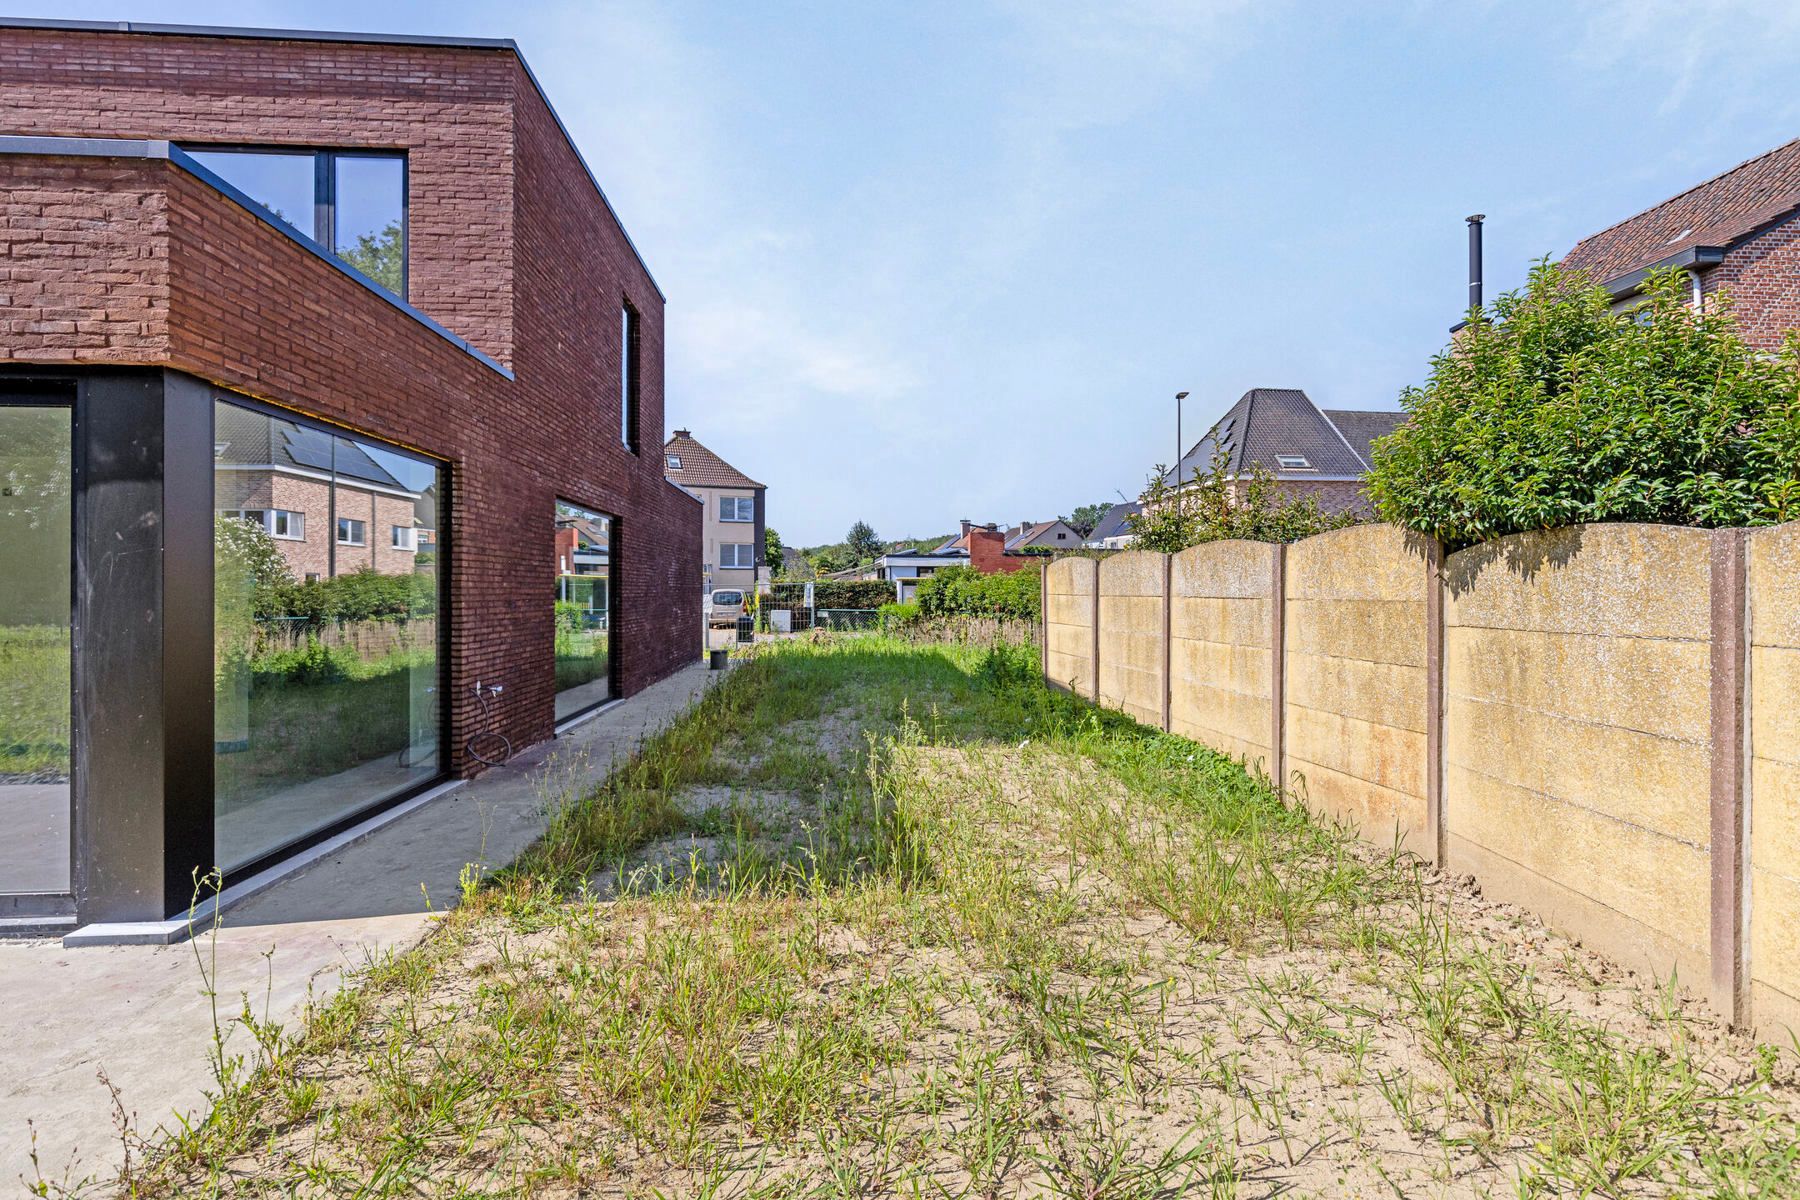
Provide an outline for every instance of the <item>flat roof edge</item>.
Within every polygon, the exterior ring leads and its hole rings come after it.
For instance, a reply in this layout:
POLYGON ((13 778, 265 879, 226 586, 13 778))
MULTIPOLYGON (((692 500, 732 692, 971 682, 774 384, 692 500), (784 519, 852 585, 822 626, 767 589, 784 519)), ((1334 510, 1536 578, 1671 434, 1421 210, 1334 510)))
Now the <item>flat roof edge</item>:
POLYGON ((200 180, 321 261, 356 282, 380 300, 396 308, 433 333, 509 380, 515 377, 512 370, 326 250, 319 242, 271 214, 267 209, 176 146, 164 140, 9 136, 0 137, 0 155, 59 157, 106 157, 162 160, 200 180))
POLYGON ((96 33, 131 33, 153 35, 238 39, 498 50, 512 53, 576 158, 658 296, 666 303, 667 297, 591 167, 515 40, 508 38, 483 38, 401 34, 386 34, 121 21, 115 22, 42 18, 0 17, 0 28, 96 33))

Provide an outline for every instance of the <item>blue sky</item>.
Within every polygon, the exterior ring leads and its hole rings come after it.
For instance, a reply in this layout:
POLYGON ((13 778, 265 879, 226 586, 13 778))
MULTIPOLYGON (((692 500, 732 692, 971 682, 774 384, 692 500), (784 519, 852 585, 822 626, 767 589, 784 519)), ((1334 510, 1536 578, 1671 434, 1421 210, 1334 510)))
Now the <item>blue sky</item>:
POLYGON ((1528 262, 1800 133, 1800 4, 1706 0, 1599 0, 1593 3, 1004 2, 468 4, 64 3, 14 6, 18 14, 514 37, 520 44, 668 295, 667 416, 768 486, 770 521, 792 545, 834 540, 857 518, 891 538, 944 532, 961 517, 1011 523, 1138 491, 1151 467, 1174 456, 1173 392, 1186 388, 1189 441, 1249 386, 1299 386, 1326 407, 1386 408, 1425 372, 1465 296, 1465 214, 1488 213, 1488 291, 1519 284, 1528 262))

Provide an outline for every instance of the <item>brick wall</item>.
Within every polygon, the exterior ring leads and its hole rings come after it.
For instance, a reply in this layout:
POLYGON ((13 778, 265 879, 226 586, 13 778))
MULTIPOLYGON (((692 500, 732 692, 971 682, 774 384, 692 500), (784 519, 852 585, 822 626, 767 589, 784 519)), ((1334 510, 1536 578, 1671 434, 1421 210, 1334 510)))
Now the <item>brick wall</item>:
POLYGON ((1772 352, 1779 350, 1786 333, 1800 327, 1800 224, 1790 219, 1730 251, 1721 263, 1702 274, 1702 295, 1713 296, 1724 290, 1730 294, 1744 339, 1754 347, 1772 352))
MULTIPOLYGON (((166 139, 190 142, 405 149, 409 176, 409 301, 501 362, 510 363, 515 350, 513 279, 515 106, 544 107, 511 53, 497 50, 17 29, 0 30, 0 134, 166 139)), ((581 207, 591 217, 596 204, 581 207)))
POLYGON ((553 507, 558 497, 616 516, 618 683, 628 695, 697 656, 701 506, 662 478, 663 300, 515 59, 499 52, 15 31, 0 31, 0 132, 183 137, 406 146, 412 156, 412 302, 515 370, 506 378, 168 161, 0 156, 9 198, 0 210, 0 237, 7 239, 7 357, 26 362, 134 362, 174 366, 233 390, 427 453, 450 463, 450 676, 454 765, 473 711, 466 691, 477 677, 507 686, 497 719, 520 747, 549 736, 553 722, 552 604, 545 563, 553 555, 553 507), (640 312, 642 454, 629 454, 619 442, 620 302, 640 312), (47 211, 105 213, 74 218, 68 243, 39 237, 47 211), (88 339, 61 326, 63 312, 109 315, 88 339))
POLYGON ((1030 557, 1005 555, 1005 536, 993 530, 973 529, 966 534, 970 558, 969 565, 976 571, 983 574, 1007 573, 1020 570, 1030 565, 1036 560, 1030 557))

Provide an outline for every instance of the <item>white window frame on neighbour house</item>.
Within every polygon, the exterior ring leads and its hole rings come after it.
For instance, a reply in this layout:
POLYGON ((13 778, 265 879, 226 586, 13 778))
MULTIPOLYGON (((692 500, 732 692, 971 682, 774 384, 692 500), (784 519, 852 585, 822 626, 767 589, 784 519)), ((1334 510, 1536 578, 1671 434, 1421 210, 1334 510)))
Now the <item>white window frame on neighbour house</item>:
POLYGON ((720 569, 755 569, 754 545, 749 543, 720 543, 720 569))
POLYGON ((721 496, 719 504, 719 519, 723 522, 746 523, 753 522, 755 518, 755 502, 753 497, 721 496))
POLYGON ((338 545, 357 546, 366 546, 366 522, 355 518, 339 517, 337 521, 336 541, 338 545), (345 536, 350 531, 354 531, 355 537, 345 536))
POLYGON ((305 513, 293 510, 267 509, 228 509, 221 512, 223 516, 243 520, 262 528, 272 537, 281 540, 305 541, 305 513))
POLYGON ((1285 470, 1314 470, 1307 456, 1296 454, 1278 454, 1275 456, 1278 469, 1285 470))
POLYGON ((417 551, 417 532, 413 527, 404 525, 391 525, 391 545, 393 549, 410 552, 417 551))

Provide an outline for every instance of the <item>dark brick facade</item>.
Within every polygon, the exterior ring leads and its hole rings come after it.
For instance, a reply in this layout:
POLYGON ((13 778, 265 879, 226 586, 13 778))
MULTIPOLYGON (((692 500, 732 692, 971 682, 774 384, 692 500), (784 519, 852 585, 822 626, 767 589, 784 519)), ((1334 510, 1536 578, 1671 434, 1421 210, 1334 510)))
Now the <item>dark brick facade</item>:
POLYGON ((549 737, 553 721, 552 619, 553 505, 558 497, 616 516, 618 685, 628 695, 698 657, 700 504, 663 479, 663 299, 515 54, 501 49, 0 29, 0 133, 406 149, 409 174, 409 303, 512 371, 510 379, 169 160, 0 154, 0 363, 147 364, 179 369, 231 390, 424 452, 450 463, 451 744, 458 772, 475 679, 506 686, 498 717, 517 746, 549 737), (641 454, 619 445, 620 303, 640 313, 641 454))

